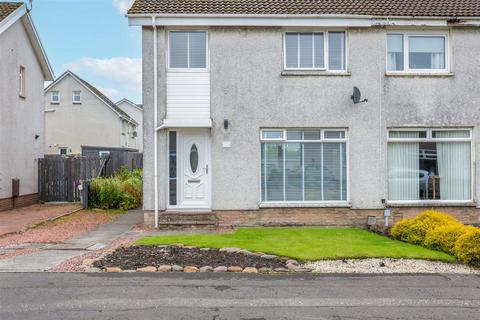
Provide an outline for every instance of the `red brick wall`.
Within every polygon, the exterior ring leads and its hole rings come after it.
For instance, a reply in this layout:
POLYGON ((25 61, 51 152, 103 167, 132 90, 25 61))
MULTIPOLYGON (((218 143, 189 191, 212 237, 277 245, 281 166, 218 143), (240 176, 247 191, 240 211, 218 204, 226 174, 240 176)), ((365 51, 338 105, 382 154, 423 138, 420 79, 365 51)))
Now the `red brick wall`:
POLYGON ((6 198, 0 199, 0 211, 8 210, 38 203, 38 195, 39 194, 35 193, 33 194, 23 195, 16 198, 6 198))
MULTIPOLYGON (((215 211, 220 226, 330 226, 350 226, 365 227, 367 224, 367 216, 375 216, 377 219, 377 225, 384 225, 383 210, 379 209, 365 210, 345 208, 267 208, 269 209, 228 211, 215 211)), ((473 207, 443 207, 434 209, 444 212, 453 216, 462 222, 468 224, 480 224, 480 210, 473 207)), ((404 208, 390 208, 394 223, 404 218, 409 218, 413 217, 429 208, 421 207, 404 208)), ((144 211, 144 222, 146 226, 154 226, 154 211, 144 211)), ((391 217, 388 224, 392 225, 391 217)))

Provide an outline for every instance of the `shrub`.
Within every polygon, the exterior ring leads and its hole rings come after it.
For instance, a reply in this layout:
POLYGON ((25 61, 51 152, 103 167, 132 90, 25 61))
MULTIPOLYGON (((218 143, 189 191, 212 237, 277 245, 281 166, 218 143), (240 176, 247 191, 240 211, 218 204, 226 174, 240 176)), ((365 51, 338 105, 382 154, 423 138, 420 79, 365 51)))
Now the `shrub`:
POLYGON ((455 245, 455 254, 459 260, 464 263, 479 267, 480 267, 480 229, 478 228, 471 227, 467 232, 460 236, 455 245))
POLYGON ((415 218, 402 220, 393 226, 391 232, 393 238, 399 240, 415 244, 423 245, 428 232, 433 230, 441 226, 454 225, 459 224, 459 221, 449 215, 433 210, 426 210, 415 218))
POLYGON ((425 238, 424 245, 429 248, 436 250, 440 250, 453 255, 455 254, 455 244, 459 238, 474 227, 465 226, 461 223, 457 223, 448 225, 440 226, 428 232, 425 238))
POLYGON ((117 172, 114 176, 106 178, 96 178, 90 180, 89 199, 89 203, 91 207, 106 209, 110 209, 114 208, 118 209, 127 210, 135 208, 141 205, 143 201, 142 178, 142 170, 137 169, 132 171, 130 171, 124 167, 117 172))

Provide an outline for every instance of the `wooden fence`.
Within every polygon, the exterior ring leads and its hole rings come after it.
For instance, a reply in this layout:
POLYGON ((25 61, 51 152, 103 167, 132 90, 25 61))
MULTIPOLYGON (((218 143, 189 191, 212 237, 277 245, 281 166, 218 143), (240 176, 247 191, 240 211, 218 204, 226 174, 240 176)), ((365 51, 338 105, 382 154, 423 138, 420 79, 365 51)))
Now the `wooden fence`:
POLYGON ((100 176, 111 176, 123 166, 127 166, 130 169, 143 167, 142 153, 111 152, 109 156, 105 157, 90 156, 86 157, 82 156, 75 157, 55 156, 46 156, 42 159, 39 159, 38 168, 38 190, 40 202, 80 202, 82 197, 82 192, 79 188, 83 181, 100 176))
POLYGON ((142 153, 134 152, 111 151, 107 160, 104 167, 104 171, 102 172, 102 176, 111 176, 116 172, 122 167, 126 167, 131 170, 137 168, 143 168, 143 157, 142 153))

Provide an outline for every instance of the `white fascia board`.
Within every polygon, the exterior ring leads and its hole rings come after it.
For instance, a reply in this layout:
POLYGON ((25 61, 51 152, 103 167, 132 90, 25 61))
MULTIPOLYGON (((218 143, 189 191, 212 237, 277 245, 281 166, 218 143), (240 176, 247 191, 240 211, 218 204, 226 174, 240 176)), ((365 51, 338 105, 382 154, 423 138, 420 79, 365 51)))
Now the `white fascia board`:
POLYGON ((22 21, 26 29, 28 35, 30 39, 36 55, 41 65, 44 76, 45 81, 54 81, 54 73, 49 60, 42 43, 38 33, 31 17, 29 13, 26 13, 22 21))
POLYGON ((24 4, 18 8, 14 11, 8 16, 0 22, 0 34, 1 34, 11 26, 24 15, 27 13, 26 5, 24 4))
POLYGON ((129 26, 152 26, 152 17, 155 17, 156 25, 161 26, 273 26, 296 27, 360 27, 383 26, 426 26, 439 27, 451 25, 468 25, 475 26, 480 25, 480 17, 415 17, 389 16, 333 15, 224 15, 209 15, 179 14, 128 14, 129 26), (451 24, 448 20, 457 20, 458 22, 451 24))
MULTIPOLYGON (((156 26, 254 26, 273 26, 296 27, 371 27, 371 20, 369 16, 343 16, 341 17, 329 15, 230 15, 155 15, 156 26)), ((127 15, 130 26, 152 26, 152 15, 127 15)))

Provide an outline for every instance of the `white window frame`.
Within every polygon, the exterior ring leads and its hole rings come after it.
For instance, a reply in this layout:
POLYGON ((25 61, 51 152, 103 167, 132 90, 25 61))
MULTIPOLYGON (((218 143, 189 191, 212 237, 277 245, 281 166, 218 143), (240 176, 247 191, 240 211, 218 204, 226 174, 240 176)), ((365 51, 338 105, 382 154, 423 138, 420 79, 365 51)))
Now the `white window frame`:
MULTIPOLYGON (((167 30, 167 44, 166 48, 167 62, 167 72, 209 72, 209 34, 208 30, 204 29, 183 29, 178 29, 167 30), (206 32, 206 68, 176 68, 170 67, 170 40, 170 32, 206 32)), ((188 60, 190 58, 189 53, 187 53, 188 60)))
MULTIPOLYGON (((283 69, 286 71, 320 71, 336 73, 346 73, 348 69, 348 32, 344 29, 335 30, 335 29, 327 30, 292 30, 284 31, 282 36, 283 46, 283 69), (312 37, 314 33, 322 33, 324 37, 324 68, 287 68, 286 59, 286 33, 312 33, 312 37), (328 47, 329 45, 328 40, 330 32, 337 33, 341 32, 344 33, 344 68, 337 70, 330 70, 329 65, 329 54, 328 47)), ((314 55, 314 52, 311 53, 314 55)))
MULTIPOLYGON (((470 170, 470 199, 464 200, 389 200, 389 195, 387 191, 387 204, 398 205, 407 205, 418 204, 422 205, 449 204, 470 204, 474 203, 475 184, 474 179, 475 176, 474 171, 475 157, 474 148, 473 129, 466 127, 445 128, 443 127, 430 127, 426 128, 418 127, 406 127, 396 128, 392 127, 387 129, 387 144, 390 142, 470 142, 470 163, 471 161, 470 170), (390 131, 426 131, 426 138, 390 138, 390 131), (469 131, 469 138, 433 138, 433 131, 469 131)), ((387 155, 387 172, 389 171, 388 164, 388 152, 387 155)), ((388 190, 388 175, 387 173, 387 190, 388 190)))
POLYGON ((386 32, 386 51, 385 55, 386 59, 386 70, 387 74, 403 74, 407 73, 422 74, 434 74, 449 73, 451 69, 450 62, 450 42, 449 40, 450 36, 448 31, 435 31, 431 30, 423 32, 421 31, 403 31, 391 30, 386 32), (443 37, 445 46, 444 50, 445 54, 445 69, 410 69, 409 64, 409 37, 443 37), (402 35, 403 39, 403 54, 404 70, 388 70, 388 35, 402 35))
POLYGON ((57 91, 51 91, 51 99, 50 103, 53 104, 59 104, 60 102, 60 91, 56 90, 57 91), (54 100, 53 97, 56 96, 59 98, 56 100, 54 100))
POLYGON ((20 65, 19 68, 19 96, 22 98, 26 98, 26 68, 24 65, 20 65))
POLYGON ((59 154, 62 155, 68 155, 68 147, 59 147, 59 154), (62 154, 62 150, 65 150, 65 154, 62 154))
POLYGON ((81 104, 82 102, 82 91, 80 90, 73 90, 72 93, 72 103, 75 104, 81 104), (80 100, 75 100, 76 92, 80 93, 79 94, 78 97, 79 95, 80 100))
MULTIPOLYGON (((260 130, 260 143, 264 142, 268 143, 277 142, 306 143, 345 143, 345 158, 346 170, 345 174, 346 178, 346 196, 345 200, 328 200, 306 201, 262 201, 262 186, 263 182, 261 178, 259 180, 260 193, 259 202, 259 207, 350 207, 350 196, 349 153, 348 132, 348 128, 327 128, 309 127, 307 128, 287 128, 283 129, 267 128, 260 130), (320 131, 320 139, 314 140, 287 140, 287 131, 291 131, 294 130, 304 131, 311 130, 316 130, 320 131), (269 131, 280 131, 284 130, 284 136, 280 139, 269 139, 262 138, 262 132, 269 131), (332 138, 324 139, 324 131, 344 131, 344 138, 332 138)), ((260 173, 262 170, 262 161, 260 161, 259 167, 260 173)))

